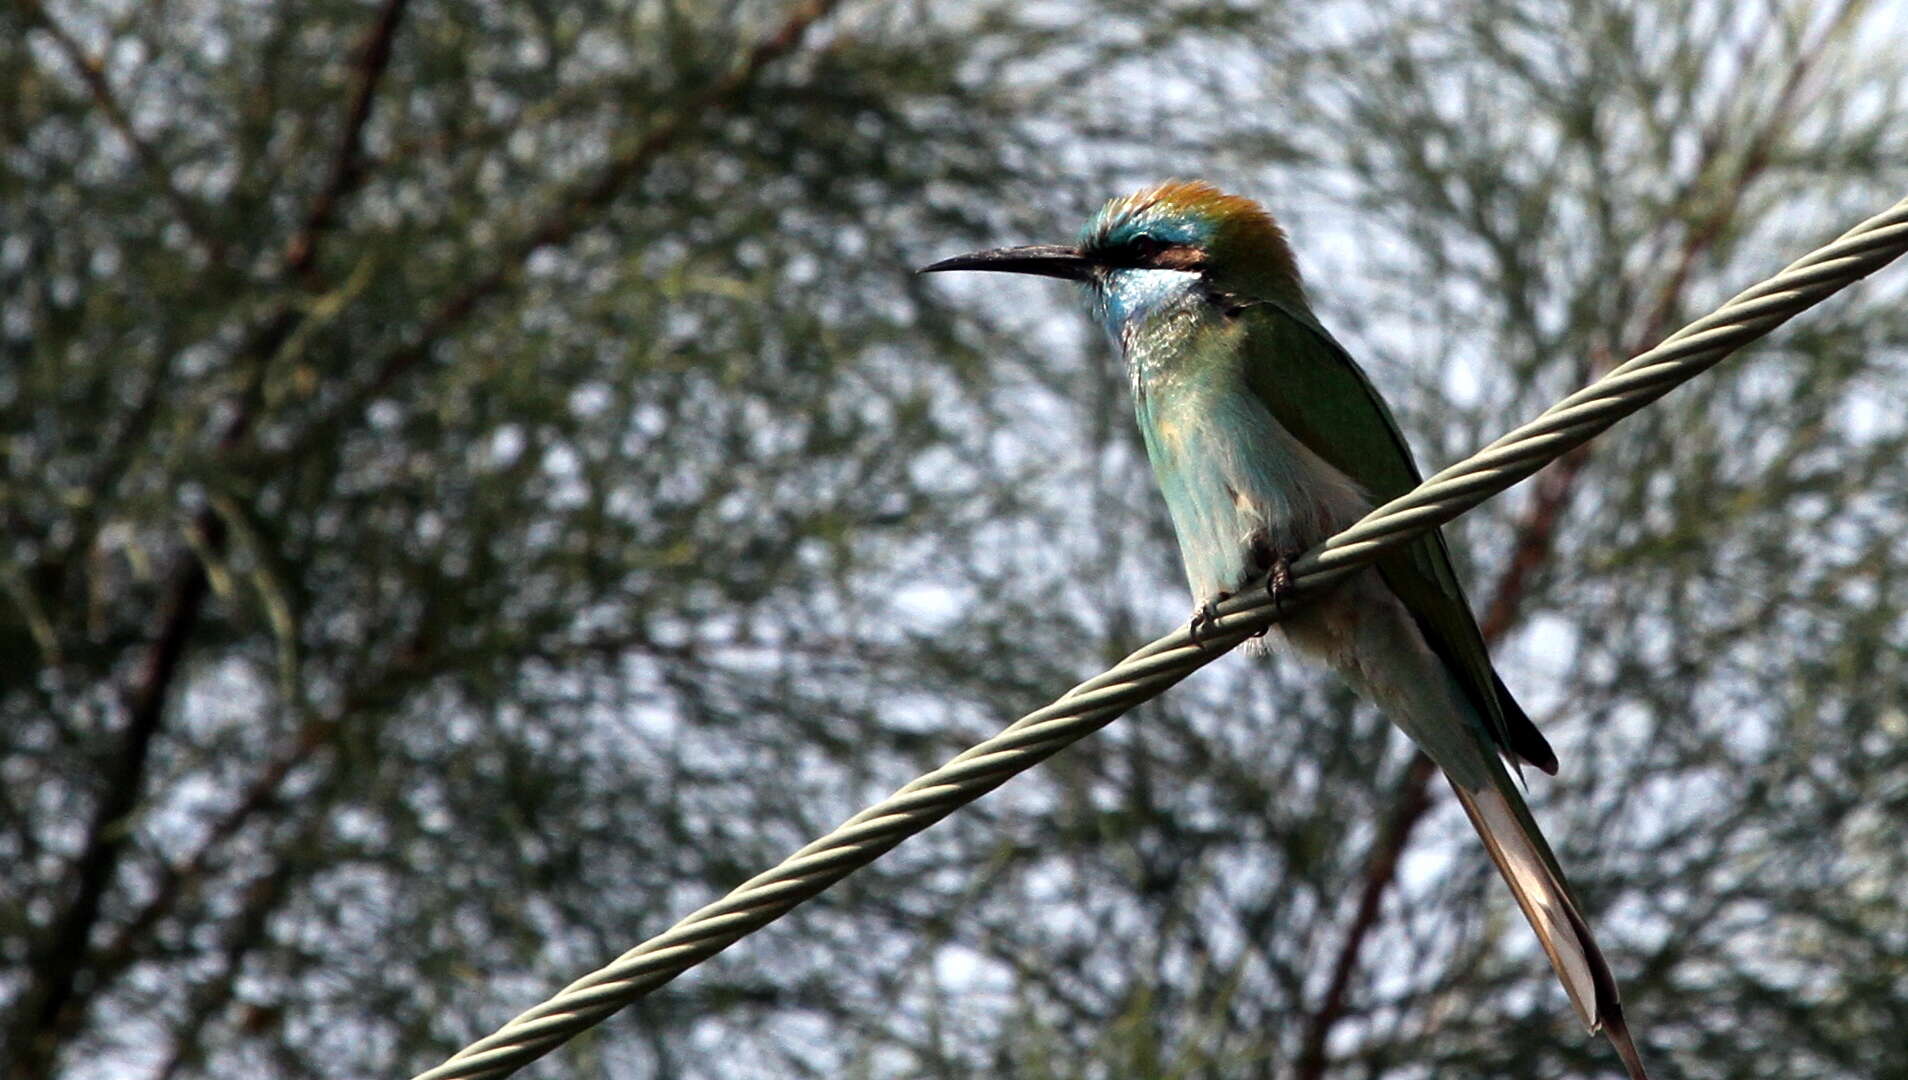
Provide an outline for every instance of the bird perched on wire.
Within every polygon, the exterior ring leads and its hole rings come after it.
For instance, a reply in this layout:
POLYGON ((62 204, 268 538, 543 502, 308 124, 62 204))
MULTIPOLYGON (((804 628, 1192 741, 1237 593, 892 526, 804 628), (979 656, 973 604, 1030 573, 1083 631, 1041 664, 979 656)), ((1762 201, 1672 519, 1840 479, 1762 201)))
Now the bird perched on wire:
MULTIPOLYGON (((1288 561, 1422 479, 1392 414, 1363 371, 1314 316, 1284 232, 1258 204, 1201 182, 1173 181, 1109 202, 1088 224, 1079 243, 989 250, 936 262, 923 272, 970 270, 1035 274, 1085 283, 1094 313, 1124 354, 1142 438, 1173 524, 1195 604, 1195 637, 1217 603, 1264 574, 1274 591, 1290 580, 1288 561)), ((1521 761, 1554 775, 1557 757, 1496 674, 1440 533, 1434 528, 1283 619, 1279 628, 1302 653, 1324 661, 1409 735, 1441 767, 1525 914, 1587 1028, 1607 1034, 1633 1080, 1647 1077, 1626 1025, 1613 976, 1506 763, 1521 761)))

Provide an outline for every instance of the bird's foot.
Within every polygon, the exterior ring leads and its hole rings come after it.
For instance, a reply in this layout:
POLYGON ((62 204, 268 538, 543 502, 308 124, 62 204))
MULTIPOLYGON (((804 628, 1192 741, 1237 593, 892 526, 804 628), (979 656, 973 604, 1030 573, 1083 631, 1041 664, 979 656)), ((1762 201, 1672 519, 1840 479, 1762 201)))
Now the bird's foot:
POLYGON ((1289 556, 1282 554, 1275 554, 1270 560, 1266 587, 1267 595, 1273 606, 1275 613, 1282 615, 1284 598, 1291 590, 1293 582, 1289 556))
MULTIPOLYGON (((1267 574, 1266 591, 1276 615, 1283 616, 1283 602, 1293 583, 1290 560, 1297 555, 1274 551, 1268 540, 1262 536, 1255 539, 1251 551, 1253 565, 1267 574)), ((1272 629, 1269 624, 1252 636, 1261 639, 1272 629)))
POLYGON ((1188 626, 1188 633, 1192 643, 1202 648, 1204 644, 1201 638, 1202 632, 1216 623, 1217 619, 1216 606, 1232 597, 1231 593, 1222 591, 1195 609, 1188 626))

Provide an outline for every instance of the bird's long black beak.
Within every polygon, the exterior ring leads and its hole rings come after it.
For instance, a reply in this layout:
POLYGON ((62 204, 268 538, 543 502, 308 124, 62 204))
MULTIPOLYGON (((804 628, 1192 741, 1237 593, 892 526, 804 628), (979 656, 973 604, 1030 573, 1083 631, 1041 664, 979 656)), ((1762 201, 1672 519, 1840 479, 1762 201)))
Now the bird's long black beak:
POLYGON ((1061 245, 1033 245, 982 251, 946 259, 919 269, 921 273, 966 270, 992 271, 1031 274, 1080 281, 1088 280, 1095 264, 1078 248, 1061 245))

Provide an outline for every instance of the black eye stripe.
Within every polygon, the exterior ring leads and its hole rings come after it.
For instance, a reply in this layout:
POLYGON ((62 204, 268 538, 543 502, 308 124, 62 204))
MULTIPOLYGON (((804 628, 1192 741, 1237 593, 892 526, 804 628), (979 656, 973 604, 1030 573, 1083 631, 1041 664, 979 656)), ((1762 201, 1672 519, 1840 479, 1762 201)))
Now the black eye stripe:
POLYGON ((1196 270, 1206 267, 1206 252, 1196 244, 1169 240, 1148 232, 1141 232, 1114 243, 1104 234, 1087 245, 1086 251, 1100 266, 1110 268, 1196 270))
POLYGON ((1104 265, 1140 269, 1166 269, 1187 270, 1203 268, 1206 254, 1195 245, 1166 240, 1149 233, 1141 233, 1110 249, 1101 249, 1100 257, 1104 265))

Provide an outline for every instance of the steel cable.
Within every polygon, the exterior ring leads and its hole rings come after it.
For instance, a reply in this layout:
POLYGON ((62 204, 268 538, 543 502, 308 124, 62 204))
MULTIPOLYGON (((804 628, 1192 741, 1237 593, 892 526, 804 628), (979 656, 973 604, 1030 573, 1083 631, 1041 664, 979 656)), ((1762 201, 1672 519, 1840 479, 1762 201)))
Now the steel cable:
MULTIPOLYGON (((1265 590, 1249 588, 1219 607, 1217 620, 1194 643, 1186 627, 1141 647, 1118 664, 914 781, 710 904, 551 997, 413 1080, 503 1077, 808 899, 911 836, 1171 686, 1278 619, 1265 590)), ((1281 594, 1280 605, 1293 603, 1368 564, 1383 551, 1443 523, 1517 482, 1804 310, 1908 251, 1908 199, 1904 199, 1606 374, 1466 459, 1435 474, 1408 494, 1386 504, 1292 563, 1292 589, 1281 594)))

